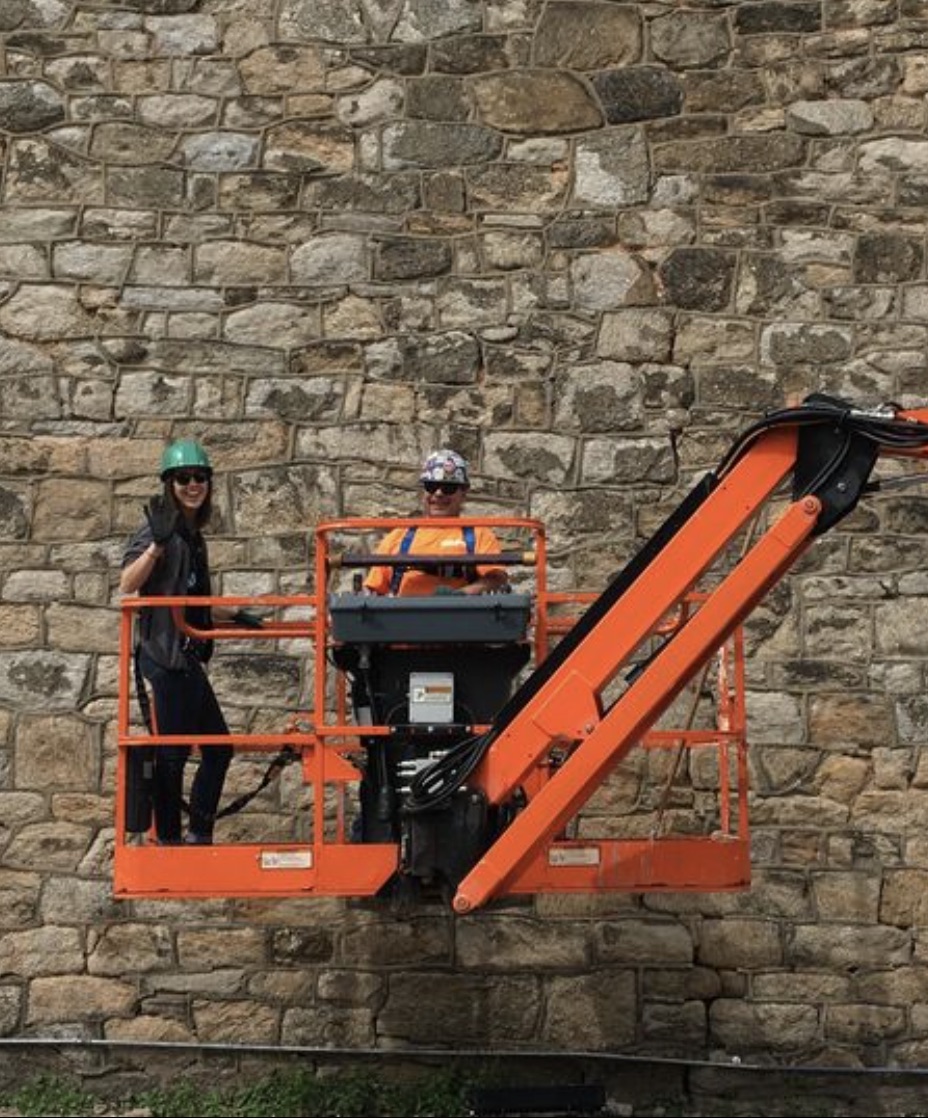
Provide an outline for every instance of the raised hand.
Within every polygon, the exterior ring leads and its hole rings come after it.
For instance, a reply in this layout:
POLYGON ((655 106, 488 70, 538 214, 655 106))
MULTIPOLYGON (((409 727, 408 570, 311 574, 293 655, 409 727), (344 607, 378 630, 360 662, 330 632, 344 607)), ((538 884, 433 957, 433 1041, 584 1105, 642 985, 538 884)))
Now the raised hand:
POLYGON ((173 536, 179 525, 180 513, 163 495, 155 495, 147 504, 144 509, 145 515, 152 533, 153 540, 156 545, 162 546, 173 536))

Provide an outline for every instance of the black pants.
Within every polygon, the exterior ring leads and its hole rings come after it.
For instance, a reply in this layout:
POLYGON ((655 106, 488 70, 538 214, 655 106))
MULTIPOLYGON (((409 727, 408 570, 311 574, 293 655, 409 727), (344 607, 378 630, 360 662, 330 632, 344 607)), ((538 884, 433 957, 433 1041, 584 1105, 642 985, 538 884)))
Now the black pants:
MULTIPOLYGON (((166 670, 142 653, 139 667, 152 692, 155 727, 159 735, 228 734, 229 730, 203 665, 191 655, 184 670, 166 670)), ((155 746, 153 802, 156 834, 160 842, 173 843, 181 841, 184 767, 191 751, 190 746, 155 746)), ((201 760, 191 788, 189 830, 200 838, 211 836, 227 770, 233 754, 232 746, 209 745, 201 747, 201 760)))

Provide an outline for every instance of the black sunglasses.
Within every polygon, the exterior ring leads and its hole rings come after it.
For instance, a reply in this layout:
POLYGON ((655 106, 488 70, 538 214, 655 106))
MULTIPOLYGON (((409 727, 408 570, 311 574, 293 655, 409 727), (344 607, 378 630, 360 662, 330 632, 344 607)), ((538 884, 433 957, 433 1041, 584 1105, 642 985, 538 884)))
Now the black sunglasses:
POLYGON ((208 483, 210 479, 210 474, 203 471, 193 470, 187 471, 185 470, 176 471, 171 475, 174 482, 181 486, 185 486, 193 482, 204 484, 208 483))
POLYGON ((463 487, 460 483, 430 481, 423 481, 423 487, 427 494, 434 494, 440 491, 444 495, 452 495, 460 491, 463 487))

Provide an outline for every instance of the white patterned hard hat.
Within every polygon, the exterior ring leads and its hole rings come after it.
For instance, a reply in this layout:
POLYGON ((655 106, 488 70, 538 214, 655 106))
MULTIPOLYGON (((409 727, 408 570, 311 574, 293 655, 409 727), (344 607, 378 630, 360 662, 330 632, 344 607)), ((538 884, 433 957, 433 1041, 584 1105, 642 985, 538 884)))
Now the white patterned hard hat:
POLYGON ((420 476, 420 482, 431 481, 456 483, 465 486, 469 486, 468 463, 461 455, 451 449, 441 449, 431 453, 424 462, 420 476))

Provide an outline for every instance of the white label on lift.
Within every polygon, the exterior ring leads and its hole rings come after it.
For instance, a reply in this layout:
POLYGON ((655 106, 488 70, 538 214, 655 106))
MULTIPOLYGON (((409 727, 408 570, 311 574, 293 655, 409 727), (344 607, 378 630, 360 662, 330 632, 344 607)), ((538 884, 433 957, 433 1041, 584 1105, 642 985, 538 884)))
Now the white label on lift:
POLYGON ((418 724, 429 723, 448 723, 454 720, 454 678, 451 672, 411 672, 409 679, 409 722, 418 724))
POLYGON ((304 850, 274 851, 262 851, 260 855, 260 869, 265 870, 292 869, 308 869, 313 867, 313 850, 304 850))
POLYGON ((554 867, 587 866, 600 864, 600 847, 593 847, 555 847, 549 850, 549 864, 554 867))

